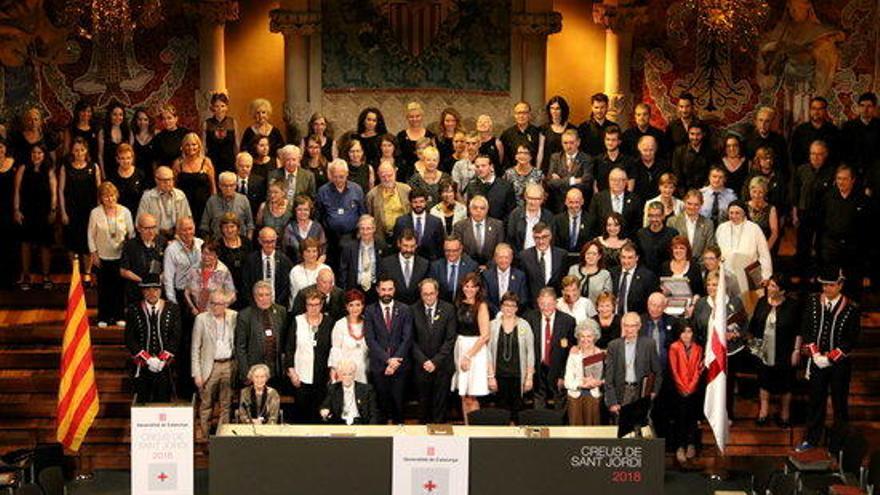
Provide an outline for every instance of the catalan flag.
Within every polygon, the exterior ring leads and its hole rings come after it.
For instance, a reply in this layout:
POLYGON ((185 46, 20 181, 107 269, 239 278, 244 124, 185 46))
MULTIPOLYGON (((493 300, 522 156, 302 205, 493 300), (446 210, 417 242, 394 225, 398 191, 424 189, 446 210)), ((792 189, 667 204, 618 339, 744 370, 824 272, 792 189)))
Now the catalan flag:
POLYGON ((61 377, 58 394, 57 419, 57 439, 67 450, 78 451, 85 436, 92 424, 99 410, 99 404, 92 353, 85 295, 80 276, 78 260, 74 260, 65 321, 60 370, 61 377))

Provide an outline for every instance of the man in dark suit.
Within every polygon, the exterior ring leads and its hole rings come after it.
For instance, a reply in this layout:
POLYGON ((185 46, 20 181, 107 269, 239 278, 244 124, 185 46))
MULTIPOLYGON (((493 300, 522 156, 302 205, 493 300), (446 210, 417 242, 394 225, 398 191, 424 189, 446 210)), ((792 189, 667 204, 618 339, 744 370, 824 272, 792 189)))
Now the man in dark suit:
POLYGON ((399 300, 395 300, 395 279, 382 275, 377 286, 379 301, 365 308, 365 329, 370 358, 370 373, 377 390, 383 422, 389 417, 395 424, 403 424, 403 415, 404 393, 411 359, 412 333, 413 318, 411 308, 399 300))
POLYGON ((659 286, 659 281, 653 272, 639 264, 639 258, 635 244, 627 243, 621 248, 619 256, 620 265, 611 269, 612 287, 617 300, 616 314, 622 315, 628 312, 642 313, 647 309, 647 301, 650 294, 658 290, 659 286))
POLYGON ((547 175, 547 186, 550 197, 548 208, 555 213, 563 212, 563 201, 568 191, 573 188, 579 189, 587 199, 592 197, 594 177, 588 154, 579 151, 580 139, 575 129, 568 129, 563 134, 561 139, 563 149, 550 157, 547 175))
POLYGON ((265 179, 259 175, 251 174, 253 163, 253 158, 248 152, 240 152, 236 159, 236 171, 237 175, 236 192, 240 193, 246 196, 250 204, 253 216, 255 217, 261 203, 265 201, 267 196, 267 189, 265 179))
MULTIPOLYGON (((662 374, 655 344, 651 338, 638 335, 642 321, 636 312, 625 313, 621 321, 623 336, 612 340, 608 346, 603 370, 605 402, 612 414, 619 415, 622 406, 632 403, 641 398, 643 382, 653 375, 653 386, 647 392, 651 400, 657 395, 662 384, 662 374), (627 348, 633 349, 627 353, 627 348)), ((641 425, 648 418, 640 418, 641 425)))
POLYGON ((485 267, 493 255, 495 248, 499 243, 504 242, 504 225, 502 221, 488 216, 489 204, 486 198, 478 195, 471 198, 469 202, 469 218, 461 220, 454 225, 453 232, 461 239, 465 252, 476 262, 481 266, 485 267))
POLYGON ((272 303, 272 287, 268 281, 260 280, 253 287, 252 304, 238 313, 235 329, 235 352, 240 381, 247 384, 247 374, 251 366, 258 364, 266 364, 270 370, 272 386, 276 389, 289 381, 285 379, 282 369, 283 346, 285 337, 282 333, 286 327, 287 313, 283 306, 272 303))
POLYGON ((293 267, 292 263, 286 255, 276 249, 277 239, 277 232, 272 227, 265 227, 260 230, 258 237, 261 249, 248 255, 242 267, 242 275, 243 287, 239 288, 240 294, 244 294, 247 299, 247 303, 251 303, 252 288, 258 280, 268 280, 273 288, 272 301, 286 306, 289 302, 290 296, 290 279, 289 274, 293 267))
POLYGON ((460 238, 453 233, 443 241, 444 257, 431 263, 429 275, 439 284, 440 296, 444 301, 453 302, 461 286, 461 282, 468 273, 477 272, 478 264, 463 253, 463 247, 460 238))
POLYGON ((442 254, 441 250, 445 231, 442 220, 427 212, 427 202, 428 194, 423 188, 413 188, 409 194, 409 199, 411 210, 409 214, 398 217, 393 230, 393 238, 398 239, 405 230, 410 230, 415 233, 417 244, 417 251, 419 255, 431 261, 438 259, 442 254))
POLYGON ((305 289, 316 288, 322 297, 323 311, 334 322, 338 320, 346 315, 345 291, 335 285, 335 278, 332 270, 325 267, 319 271, 316 277, 316 283, 308 286, 301 290, 294 299, 291 314, 298 315, 305 312, 305 289))
POLYGON ((698 122, 691 124, 688 134, 689 140, 686 144, 678 146, 673 153, 671 164, 673 173, 679 178, 679 194, 689 189, 699 189, 706 185, 711 165, 716 162, 716 156, 707 138, 706 125, 698 122))
MULTIPOLYGON (((667 307, 667 300, 662 292, 654 292, 648 297, 647 312, 641 315, 642 324, 639 335, 645 337, 650 337, 653 341, 658 355, 661 374, 665 374, 668 364, 668 350, 671 343, 678 339, 683 323, 676 317, 664 313, 667 307)), ((659 407, 653 407, 652 412, 652 418, 654 426, 659 436, 665 438, 668 431, 671 416, 668 411, 674 410, 673 398, 676 397, 673 380, 667 380, 661 387, 655 400, 659 407)))
POLYGON ((544 189, 540 184, 528 183, 524 191, 524 204, 510 212, 506 224, 506 242, 512 245, 516 251, 521 251, 534 246, 531 229, 536 223, 544 223, 549 225, 552 221, 552 214, 542 206, 546 197, 544 189))
POLYGON ((536 408, 545 408, 551 401, 556 409, 561 409, 564 405, 565 394, 563 385, 564 371, 570 349, 577 343, 574 332, 576 325, 575 319, 569 315, 557 310, 557 293, 552 287, 544 287, 537 296, 537 309, 526 314, 525 318, 533 330, 535 345, 534 399, 536 408))
POLYGON ((529 290, 527 277, 524 272, 512 266, 514 255, 513 249, 507 243, 502 243, 495 247, 494 263, 486 270, 481 273, 486 289, 486 299, 491 315, 497 314, 500 309, 501 297, 507 292, 514 292, 519 298, 521 311, 528 307, 529 301, 529 290))
POLYGON ((602 234, 608 216, 614 212, 621 214, 624 218, 620 236, 629 239, 642 224, 643 216, 642 199, 627 190, 628 175, 623 169, 615 168, 609 174, 609 188, 596 194, 590 204, 587 216, 591 239, 602 234))
POLYGON ((621 143, 621 129, 617 126, 610 126, 605 129, 604 136, 604 145, 605 151, 599 155, 593 156, 591 161, 595 180, 596 190, 601 191, 608 189, 608 180, 611 169, 620 168, 626 171, 631 186, 634 180, 635 159, 622 151, 620 147, 621 143))
POLYGON ((606 118, 609 107, 609 99, 607 95, 603 93, 596 93, 591 98, 591 114, 589 119, 578 126, 578 133, 580 137, 580 150, 591 156, 599 155, 605 151, 604 144, 604 130, 612 125, 616 126, 616 123, 606 118))
POLYGON ((316 192, 316 184, 314 174, 310 171, 305 169, 300 166, 302 155, 302 150, 298 147, 292 144, 288 144, 278 150, 277 155, 282 168, 278 168, 269 172, 268 177, 269 184, 281 180, 286 186, 286 193, 288 201, 292 204, 293 200, 296 196, 302 194, 314 199, 316 192))
POLYGON ((337 364, 336 370, 339 380, 328 387, 327 394, 319 411, 323 420, 329 423, 346 424, 379 424, 379 409, 373 388, 370 384, 355 382, 356 362, 349 360, 343 360, 337 364))
POLYGON ((552 235, 550 227, 546 224, 540 222, 533 227, 533 235, 536 245, 520 253, 519 265, 525 273, 529 284, 529 300, 536 301, 538 294, 543 288, 548 286, 557 289, 561 289, 561 280, 565 275, 567 251, 552 246, 552 235))
POLYGON ((417 240, 412 230, 404 230, 398 238, 397 244, 399 253, 387 256, 380 262, 380 277, 385 276, 390 278, 394 281, 396 289, 395 293, 398 300, 405 304, 414 304, 418 298, 418 283, 428 275, 430 266, 428 260, 416 254, 417 240))
POLYGON ((622 133, 622 148, 623 152, 635 158, 639 158, 638 142, 645 136, 650 136, 654 138, 655 148, 658 158, 666 156, 665 142, 665 138, 662 130, 650 124, 651 114, 651 106, 645 103, 637 103, 634 108, 634 125, 622 133))
POLYGON ((448 398, 454 366, 452 353, 455 340, 457 319, 454 305, 438 298, 438 281, 429 278, 419 282, 421 300, 413 306, 413 322, 414 326, 412 350, 422 423, 445 423, 448 398))
POLYGON ((565 210, 552 218, 554 246, 568 251, 568 261, 566 266, 579 262, 580 252, 583 245, 590 240, 590 233, 587 227, 588 223, 586 213, 583 209, 584 202, 583 193, 579 189, 573 188, 568 190, 565 199, 565 210))
POLYGON ((376 236, 377 227, 374 217, 367 215, 363 215, 358 222, 358 239, 345 245, 342 249, 339 270, 339 286, 345 290, 358 288, 366 293, 368 302, 374 302, 376 297, 375 292, 375 286, 378 276, 380 262, 390 251, 382 235, 376 236))
POLYGON ((485 155, 479 155, 474 161, 475 176, 465 188, 464 192, 466 198, 470 199, 476 196, 482 196, 487 199, 489 206, 489 217, 504 221, 512 210, 516 207, 516 200, 513 187, 508 181, 496 176, 491 158, 485 155))

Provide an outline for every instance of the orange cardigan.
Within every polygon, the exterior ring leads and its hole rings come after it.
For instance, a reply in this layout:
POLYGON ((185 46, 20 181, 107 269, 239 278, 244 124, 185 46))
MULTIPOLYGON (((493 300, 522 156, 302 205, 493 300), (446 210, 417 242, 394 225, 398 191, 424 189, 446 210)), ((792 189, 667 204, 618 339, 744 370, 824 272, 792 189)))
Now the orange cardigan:
POLYGON ((671 344, 668 350, 670 371, 676 387, 679 393, 683 395, 688 395, 694 393, 698 386, 704 368, 703 357, 703 350, 701 346, 695 342, 691 344, 690 354, 685 351, 685 346, 679 339, 671 344))

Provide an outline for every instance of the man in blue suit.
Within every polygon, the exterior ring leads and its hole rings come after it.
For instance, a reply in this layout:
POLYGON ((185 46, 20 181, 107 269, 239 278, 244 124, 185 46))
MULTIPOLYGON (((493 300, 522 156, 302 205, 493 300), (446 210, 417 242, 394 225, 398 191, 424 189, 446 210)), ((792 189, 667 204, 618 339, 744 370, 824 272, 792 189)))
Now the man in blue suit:
POLYGON ((443 244, 444 257, 431 262, 430 277, 438 282, 440 290, 440 296, 444 301, 453 302, 461 286, 461 282, 466 274, 478 271, 478 264, 463 253, 463 244, 460 238, 454 233, 446 238, 443 244))
POLYGON ((445 232, 443 222, 435 216, 430 214, 427 209, 428 194, 423 188, 413 188, 409 194, 409 199, 411 210, 409 214, 398 217, 393 230, 393 238, 398 239, 405 230, 411 230, 415 233, 417 241, 417 253, 430 261, 438 259, 442 255, 441 251, 445 232))
POLYGON ((410 351, 412 344, 413 319, 410 307, 394 299, 395 291, 395 281, 384 274, 379 280, 377 286, 379 301, 368 306, 365 311, 365 330, 370 359, 370 371, 377 393, 383 422, 389 418, 396 424, 403 424, 404 395, 408 372, 410 368, 410 351))
POLYGON ((487 270, 483 272, 482 276, 486 290, 487 303, 492 317, 497 314, 500 309, 500 298, 507 292, 514 292, 519 298, 521 311, 528 307, 529 299, 528 281, 524 272, 512 266, 514 252, 510 245, 505 243, 500 243, 495 247, 493 262, 487 270))

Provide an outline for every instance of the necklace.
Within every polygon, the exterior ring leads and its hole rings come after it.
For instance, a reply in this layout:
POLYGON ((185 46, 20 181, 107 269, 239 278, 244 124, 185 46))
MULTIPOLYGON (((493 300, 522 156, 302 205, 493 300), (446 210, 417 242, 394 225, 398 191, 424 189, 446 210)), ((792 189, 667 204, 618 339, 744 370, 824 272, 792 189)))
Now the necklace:
POLYGON ((502 357, 505 362, 509 362, 512 358, 514 331, 508 332, 502 330, 502 357))

